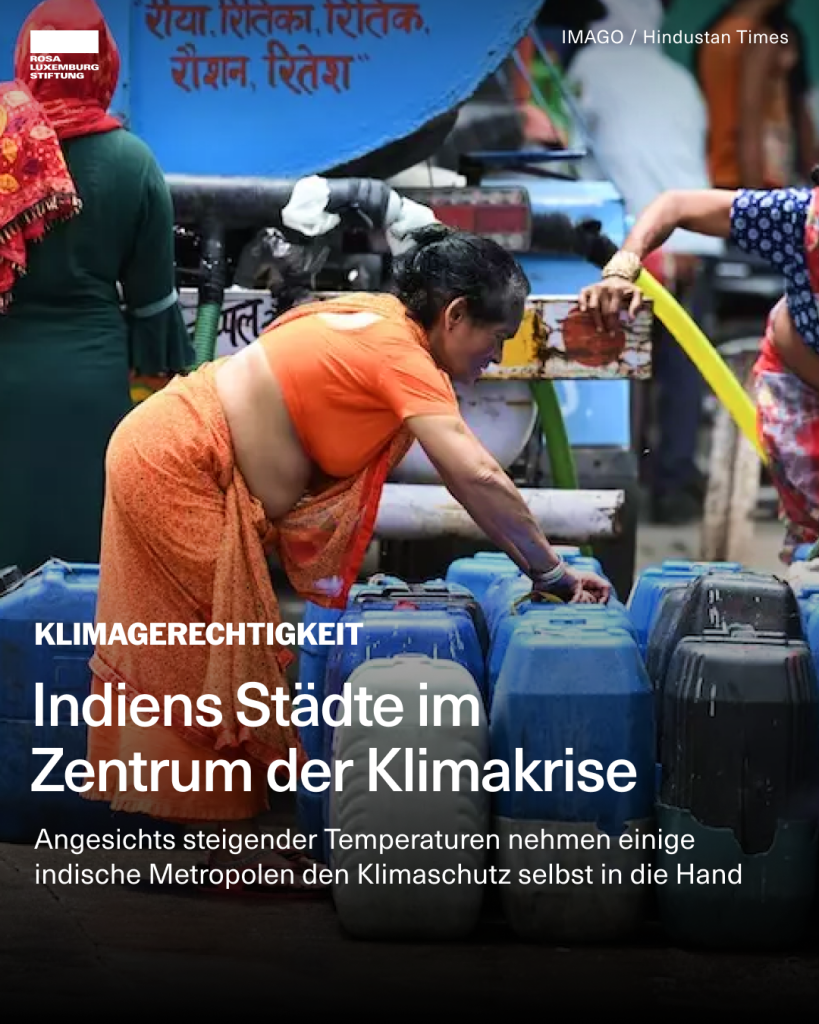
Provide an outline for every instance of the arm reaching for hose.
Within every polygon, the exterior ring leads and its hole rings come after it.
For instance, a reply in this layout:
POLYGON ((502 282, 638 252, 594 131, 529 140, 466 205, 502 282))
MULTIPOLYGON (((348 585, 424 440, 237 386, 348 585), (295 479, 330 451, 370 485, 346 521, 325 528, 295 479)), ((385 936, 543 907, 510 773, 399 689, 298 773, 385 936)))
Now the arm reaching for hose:
POLYGON ((519 492, 503 469, 481 444, 459 416, 442 414, 413 416, 407 420, 407 425, 437 470, 447 488, 494 544, 508 555, 533 581, 533 590, 551 593, 573 602, 605 603, 610 594, 610 584, 594 574, 574 571, 564 564, 549 543, 519 492))
POLYGON ((582 290, 579 297, 579 309, 591 312, 598 327, 602 329, 614 329, 621 310, 626 310, 631 318, 642 307, 643 297, 635 283, 640 273, 643 259, 660 246, 679 228, 715 237, 728 238, 731 231, 731 210, 737 194, 734 190, 705 189, 690 191, 670 191, 662 194, 648 206, 636 221, 620 250, 603 270, 603 281, 582 290))

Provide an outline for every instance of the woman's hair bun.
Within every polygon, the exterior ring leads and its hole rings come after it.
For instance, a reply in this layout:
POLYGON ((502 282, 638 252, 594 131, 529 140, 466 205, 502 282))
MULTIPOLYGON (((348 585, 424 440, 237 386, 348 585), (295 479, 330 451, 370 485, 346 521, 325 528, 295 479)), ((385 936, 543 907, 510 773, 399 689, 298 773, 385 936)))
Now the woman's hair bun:
POLYGON ((814 186, 819 186, 819 165, 815 165, 812 169, 810 176, 812 182, 814 186))
POLYGON ((503 324, 511 338, 518 328, 529 289, 529 282, 513 255, 493 240, 433 222, 409 234, 413 246, 393 260, 391 290, 403 302, 409 316, 426 330, 431 330, 447 306, 457 299, 466 299, 467 313, 475 322, 485 324, 503 324))
POLYGON ((439 222, 435 222, 424 226, 410 233, 409 237, 411 238, 416 250, 444 241, 456 233, 454 229, 439 222))

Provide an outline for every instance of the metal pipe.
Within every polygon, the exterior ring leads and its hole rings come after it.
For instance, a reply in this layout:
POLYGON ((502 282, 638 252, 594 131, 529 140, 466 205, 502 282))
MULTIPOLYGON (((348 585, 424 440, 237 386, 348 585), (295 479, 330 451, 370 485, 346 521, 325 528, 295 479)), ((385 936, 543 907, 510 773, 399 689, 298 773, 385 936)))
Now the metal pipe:
MULTIPOLYGON (((386 483, 382 495, 374 536, 381 540, 417 540, 446 536, 482 540, 486 537, 466 511, 443 486, 386 483)), ((582 542, 619 536, 620 519, 625 500, 624 491, 566 491, 547 489, 523 488, 519 490, 538 523, 550 540, 582 542)))
MULTIPOLYGON (((281 211, 289 202, 296 182, 292 180, 261 177, 235 177, 178 175, 168 174, 166 180, 173 200, 175 220, 178 224, 199 226, 211 219, 218 221, 227 229, 237 229, 281 226, 281 211)), ((383 227, 392 189, 385 183, 375 179, 348 178, 344 179, 325 179, 329 188, 328 211, 342 213, 357 211, 365 216, 375 228, 383 227)))
POLYGON ((173 200, 175 220, 178 224, 199 226, 212 219, 220 221, 226 228, 245 228, 280 225, 280 213, 289 201, 295 182, 291 180, 267 178, 178 175, 168 174, 166 180, 173 200))
POLYGON ((356 211, 362 215, 370 228, 384 227, 392 189, 384 182, 376 179, 352 178, 344 179, 326 179, 330 194, 327 209, 327 213, 337 213, 342 215, 346 212, 356 211))

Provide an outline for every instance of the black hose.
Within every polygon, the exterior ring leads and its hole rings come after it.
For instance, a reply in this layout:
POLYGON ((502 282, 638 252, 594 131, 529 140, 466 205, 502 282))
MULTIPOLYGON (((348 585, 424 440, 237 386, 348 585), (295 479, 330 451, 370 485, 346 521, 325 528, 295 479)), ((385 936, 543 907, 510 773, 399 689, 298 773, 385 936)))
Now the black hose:
POLYGON ((200 281, 198 291, 198 306, 194 332, 194 345, 196 365, 211 362, 215 356, 227 274, 225 250, 224 231, 220 223, 211 220, 207 223, 203 233, 200 260, 200 281))
POLYGON ((285 179, 181 175, 167 175, 166 180, 172 196, 176 223, 198 227, 212 220, 218 221, 227 229, 257 228, 261 225, 276 226, 280 223, 280 213, 290 199, 295 182, 285 179))
MULTIPOLYGON (((199 226, 210 221, 218 221, 226 230, 256 228, 260 226, 281 227, 281 212, 290 200, 295 183, 291 180, 258 177, 239 177, 166 175, 173 202, 176 224, 199 226)), ((344 213, 349 211, 364 215, 369 223, 376 228, 383 227, 391 190, 385 182, 364 178, 326 179, 330 192, 328 212, 344 213)))
POLYGON ((581 257, 601 269, 603 268, 617 251, 617 247, 608 236, 602 234, 600 221, 588 219, 575 223, 564 213, 550 213, 533 215, 532 240, 532 248, 539 253, 564 256, 573 255, 581 257))
POLYGON ((327 179, 330 195, 326 208, 328 213, 342 214, 353 211, 364 217, 369 227, 383 227, 392 190, 385 182, 374 179, 360 178, 349 178, 345 179, 327 179))

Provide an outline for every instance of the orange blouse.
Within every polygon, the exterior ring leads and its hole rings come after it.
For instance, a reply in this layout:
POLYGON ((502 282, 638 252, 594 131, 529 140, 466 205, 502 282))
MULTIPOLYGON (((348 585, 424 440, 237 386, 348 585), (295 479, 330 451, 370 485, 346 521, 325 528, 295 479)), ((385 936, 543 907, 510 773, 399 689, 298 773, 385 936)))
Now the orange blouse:
MULTIPOLYGON (((459 414, 458 401, 449 377, 436 365, 426 345, 424 333, 406 317, 401 302, 390 296, 369 297, 378 308, 379 319, 367 326, 350 328, 333 327, 313 306, 301 317, 297 307, 294 318, 274 323, 259 339, 282 392, 291 418, 305 451, 324 473, 335 478, 348 478, 365 469, 386 447, 409 417, 427 414, 459 414)), ((366 311, 367 303, 355 304, 359 296, 350 296, 350 311, 366 311)), ((338 304, 326 307, 328 313, 339 314, 338 304)))

